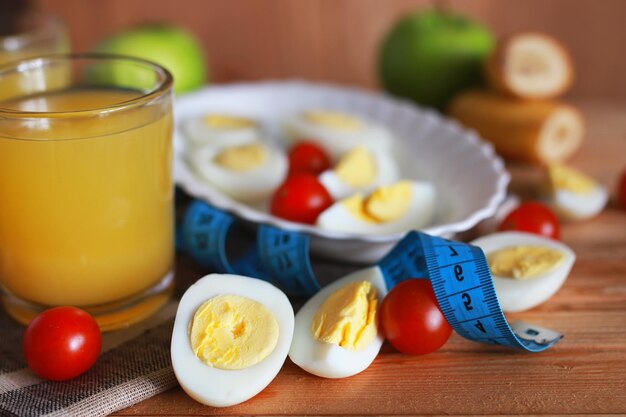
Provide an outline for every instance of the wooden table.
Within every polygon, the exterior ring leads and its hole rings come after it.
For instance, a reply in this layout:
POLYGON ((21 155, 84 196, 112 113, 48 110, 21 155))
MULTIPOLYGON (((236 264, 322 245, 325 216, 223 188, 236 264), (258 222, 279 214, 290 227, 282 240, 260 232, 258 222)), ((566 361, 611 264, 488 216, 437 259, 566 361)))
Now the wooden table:
MULTIPOLYGON (((434 354, 413 357, 397 353, 387 343, 370 368, 356 376, 341 380, 328 380, 313 376, 301 370, 288 360, 275 380, 258 396, 240 405, 223 409, 206 407, 192 400, 179 388, 174 389, 117 413, 121 416, 138 415, 382 415, 413 414, 423 415, 580 414, 626 414, 626 214, 613 200, 601 215, 591 221, 563 225, 562 240, 576 252, 578 258, 564 288, 545 304, 530 311, 508 316, 559 330, 567 336, 547 352, 532 354, 474 343, 454 334, 446 345, 434 354)), ((626 104, 580 103, 588 121, 587 140, 581 152, 571 161, 573 165, 594 176, 613 191, 619 174, 626 166, 626 104)), ((526 193, 534 187, 539 170, 522 167, 510 167, 513 178, 512 187, 526 193)), ((183 268, 188 274, 197 273, 192 266, 183 268)))

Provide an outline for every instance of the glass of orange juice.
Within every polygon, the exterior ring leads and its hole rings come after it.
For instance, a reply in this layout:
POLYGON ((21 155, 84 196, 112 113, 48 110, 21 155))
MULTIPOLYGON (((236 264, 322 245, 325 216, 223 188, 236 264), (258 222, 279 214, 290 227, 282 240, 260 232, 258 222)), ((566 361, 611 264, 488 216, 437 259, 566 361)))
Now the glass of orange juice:
POLYGON ((0 280, 2 301, 7 311, 20 322, 27 323, 40 311, 51 306, 66 305, 78 306, 92 313, 103 330, 127 326, 148 316, 162 306, 172 294, 174 253, 173 244, 172 118, 172 77, 165 69, 147 61, 132 58, 101 55, 52 55, 0 66, 0 280))
POLYGON ((0 4, 0 64, 36 56, 48 54, 69 52, 69 40, 63 22, 55 16, 23 10, 18 5, 27 3, 13 2, 8 2, 7 5, 16 5, 5 11, 0 4))

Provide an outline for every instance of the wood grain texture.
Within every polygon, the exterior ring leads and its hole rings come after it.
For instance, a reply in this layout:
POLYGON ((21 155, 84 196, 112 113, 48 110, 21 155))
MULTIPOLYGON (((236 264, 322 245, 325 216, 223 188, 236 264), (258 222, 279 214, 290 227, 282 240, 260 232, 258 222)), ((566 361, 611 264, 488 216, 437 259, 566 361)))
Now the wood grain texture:
MULTIPOLYGON (((432 5, 430 0, 154 0, 116 0, 98 1, 76 0, 36 0, 41 9, 51 11, 63 16, 69 27, 74 49, 78 51, 88 50, 94 43, 115 32, 136 24, 159 21, 166 21, 182 25, 197 35, 203 45, 209 61, 214 82, 300 77, 308 79, 336 82, 373 88, 378 85, 376 72, 377 52, 382 38, 393 22, 406 13, 432 5)), ((626 99, 626 56, 623 52, 623 40, 626 36, 626 2, 619 0, 535 0, 513 1, 489 0, 448 0, 447 4, 453 9, 471 16, 489 25, 497 35, 523 30, 539 30, 552 34, 564 42, 572 52, 577 71, 576 81, 571 96, 626 99)))
MULTIPOLYGON (((177 388, 115 414, 121 416, 271 415, 504 415, 519 414, 542 415, 626 415, 626 254, 626 213, 611 202, 605 211, 590 221, 563 225, 562 240, 573 248, 578 258, 565 286, 549 302, 527 312, 507 315, 509 319, 520 319, 562 331, 567 336, 547 352, 532 354, 473 343, 454 334, 446 345, 435 354, 413 357, 397 353, 387 344, 370 368, 358 375, 344 380, 328 380, 307 374, 288 360, 274 381, 258 396, 238 406, 222 409, 201 406, 177 388)), ((600 103, 582 103, 581 107, 588 121, 587 141, 572 163, 592 175, 613 191, 619 172, 626 168, 626 105, 619 106, 600 103)), ((536 169, 511 165, 515 185, 535 186, 538 176, 536 169)), ((203 273, 186 258, 180 258, 181 280, 197 278, 203 273)))

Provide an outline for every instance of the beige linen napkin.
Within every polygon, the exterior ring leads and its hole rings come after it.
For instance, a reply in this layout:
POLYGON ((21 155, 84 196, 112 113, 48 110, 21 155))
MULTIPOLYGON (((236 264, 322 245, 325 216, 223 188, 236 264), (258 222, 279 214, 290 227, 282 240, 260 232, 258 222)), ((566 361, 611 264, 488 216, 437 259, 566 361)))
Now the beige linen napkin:
POLYGON ((177 302, 172 302, 151 318, 133 327, 103 335, 103 351, 96 364, 84 374, 72 380, 61 382, 46 381, 39 378, 26 367, 21 351, 21 341, 24 329, 0 309, 0 416, 72 416, 91 417, 107 415, 174 387, 176 383, 170 360, 170 339, 177 302))

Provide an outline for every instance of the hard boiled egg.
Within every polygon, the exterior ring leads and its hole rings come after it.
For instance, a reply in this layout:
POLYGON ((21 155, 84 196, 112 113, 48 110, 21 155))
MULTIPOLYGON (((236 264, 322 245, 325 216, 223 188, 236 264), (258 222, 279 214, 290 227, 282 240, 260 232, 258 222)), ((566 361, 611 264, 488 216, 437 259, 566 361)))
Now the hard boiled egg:
POLYGON ((359 194, 338 201, 320 214, 316 223, 321 229, 352 233, 369 234, 392 234, 421 228, 428 224, 433 218, 436 198, 436 192, 433 183, 404 180, 389 186, 379 188, 366 197, 359 194))
POLYGON ((499 232, 476 239, 471 244, 480 247, 485 254, 493 277, 493 281, 500 305, 505 312, 518 312, 533 308, 546 301, 558 291, 565 281, 575 261, 575 254, 570 248, 560 242, 534 234, 519 232, 499 232))
POLYGON ((608 200, 608 191, 594 180, 579 171, 567 166, 560 164, 553 164, 548 169, 548 176, 549 204, 553 207, 560 217, 569 220, 581 220, 593 217, 603 210, 608 200))
POLYGON ((184 391, 198 402, 216 407, 231 406, 250 399, 261 391, 274 379, 287 357, 294 331, 294 312, 285 294, 267 282, 242 276, 211 274, 199 280, 186 291, 179 303, 172 335, 171 348, 172 365, 177 379, 184 391))
POLYGON ((223 147, 206 146, 190 153, 191 163, 200 176, 206 181, 226 194, 239 201, 254 204, 268 198, 283 181, 287 174, 288 168, 288 160, 283 150, 260 141, 255 141, 243 145, 223 147))
POLYGON ((392 135, 388 129, 369 122, 355 115, 343 112, 319 109, 301 112, 284 121, 285 140, 290 147, 299 141, 305 140, 314 142, 326 150, 333 160, 337 160, 341 156, 357 146, 365 146, 373 150, 385 151, 391 149, 392 135))
POLYGON ((192 145, 192 147, 209 145, 214 146, 237 146, 252 142, 259 139, 262 135, 259 124, 254 120, 242 117, 216 113, 214 114, 207 114, 190 118, 182 122, 182 128, 188 143, 192 145))
POLYGON ((350 274, 326 286, 305 303, 296 315, 294 336, 289 354, 290 359, 297 365, 308 372, 318 376, 329 378, 342 378, 352 376, 366 369, 376 357, 384 340, 377 326, 377 308, 387 292, 383 275, 378 267, 371 267, 350 274))
POLYGON ((399 174, 395 161, 389 152, 385 151, 374 152, 364 146, 357 146, 342 156, 334 168, 326 171, 319 175, 319 180, 335 200, 343 198, 358 192, 369 193, 377 187, 390 184, 398 180, 399 174))

